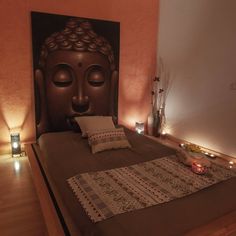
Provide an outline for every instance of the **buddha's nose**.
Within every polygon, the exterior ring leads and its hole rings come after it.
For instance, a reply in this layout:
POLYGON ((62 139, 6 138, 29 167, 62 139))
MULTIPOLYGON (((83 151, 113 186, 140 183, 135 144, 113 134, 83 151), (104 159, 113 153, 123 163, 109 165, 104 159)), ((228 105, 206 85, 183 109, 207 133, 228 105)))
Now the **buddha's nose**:
POLYGON ((77 95, 72 97, 72 106, 74 111, 82 113, 83 112, 84 112, 88 111, 89 107, 89 100, 88 96, 86 96, 84 95, 82 90, 80 90, 77 95))

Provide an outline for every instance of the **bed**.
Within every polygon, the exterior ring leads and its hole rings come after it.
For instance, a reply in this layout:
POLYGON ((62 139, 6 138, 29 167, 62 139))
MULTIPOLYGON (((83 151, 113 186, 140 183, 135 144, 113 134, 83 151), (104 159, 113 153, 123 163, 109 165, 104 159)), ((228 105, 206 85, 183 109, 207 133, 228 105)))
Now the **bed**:
POLYGON ((126 129, 127 136, 133 148, 129 149, 112 150, 92 155, 86 139, 83 139, 80 134, 72 132, 49 133, 42 135, 39 139, 38 144, 34 144, 33 146, 39 162, 45 172, 50 185, 51 191, 55 192, 54 200, 59 202, 66 209, 69 220, 74 232, 70 232, 68 225, 66 231, 68 235, 151 235, 183 235, 190 230, 196 227, 207 223, 236 209, 235 194, 236 194, 235 187, 236 179, 232 178, 228 180, 212 186, 186 197, 181 198, 170 202, 139 210, 121 214, 106 220, 96 223, 92 223, 68 186, 66 179, 79 173, 101 170, 129 165, 170 155, 175 154, 175 150, 168 148, 132 131, 126 129))
POLYGON ((87 139, 82 137, 79 126, 75 121, 75 117, 94 116, 111 116, 117 125, 118 103, 118 71, 115 65, 112 49, 108 41, 94 33, 90 22, 73 18, 68 21, 64 31, 52 34, 45 42, 42 48, 39 67, 35 68, 35 85, 36 119, 37 142, 27 146, 27 151, 35 178, 36 186, 50 235, 92 236, 141 236, 146 235, 150 236, 183 235, 192 229, 213 221, 218 218, 236 210, 235 191, 236 178, 231 178, 189 195, 167 202, 149 207, 120 214, 99 222, 93 223, 69 186, 66 180, 76 175, 89 172, 120 168, 175 155, 176 151, 124 127, 125 134, 132 148, 114 149, 92 154, 87 139))

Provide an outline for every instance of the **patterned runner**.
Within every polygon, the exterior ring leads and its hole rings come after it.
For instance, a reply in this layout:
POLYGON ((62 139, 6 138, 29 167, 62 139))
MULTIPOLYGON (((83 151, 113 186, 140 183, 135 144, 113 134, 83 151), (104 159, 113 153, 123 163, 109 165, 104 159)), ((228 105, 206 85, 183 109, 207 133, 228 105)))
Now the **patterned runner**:
POLYGON ((115 215, 147 207, 166 202, 191 194, 209 186, 230 178, 236 176, 236 172, 219 165, 212 163, 211 167, 205 175, 198 175, 192 172, 191 169, 185 166, 178 161, 176 155, 166 157, 125 167, 102 171, 80 174, 70 178, 67 180, 70 186, 88 215, 94 223, 111 217, 115 215))

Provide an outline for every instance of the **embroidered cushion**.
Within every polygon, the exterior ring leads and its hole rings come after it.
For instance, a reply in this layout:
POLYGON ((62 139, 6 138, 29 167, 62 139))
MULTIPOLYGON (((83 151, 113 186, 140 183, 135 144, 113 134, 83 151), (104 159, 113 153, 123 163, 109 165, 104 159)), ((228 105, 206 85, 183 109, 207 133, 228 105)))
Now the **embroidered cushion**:
POLYGON ((75 119, 79 126, 82 132, 82 137, 87 137, 87 132, 92 132, 100 130, 116 128, 115 127, 111 116, 83 116, 81 117, 76 117, 75 119))
POLYGON ((113 129, 109 129, 92 132, 88 132, 88 141, 90 146, 93 154, 99 152, 106 150, 113 149, 126 148, 130 148, 131 146, 127 139, 127 138, 124 132, 123 128, 115 128, 113 129))

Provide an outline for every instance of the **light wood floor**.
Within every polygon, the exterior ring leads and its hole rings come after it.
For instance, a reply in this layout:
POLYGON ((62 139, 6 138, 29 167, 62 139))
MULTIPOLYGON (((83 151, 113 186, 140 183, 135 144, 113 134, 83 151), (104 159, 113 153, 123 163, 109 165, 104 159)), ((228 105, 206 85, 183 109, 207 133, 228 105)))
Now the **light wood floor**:
POLYGON ((39 202, 34 186, 31 174, 31 171, 27 157, 13 158, 9 155, 1 155, 0 158, 0 235, 3 236, 48 236, 47 232, 40 207, 39 202))

